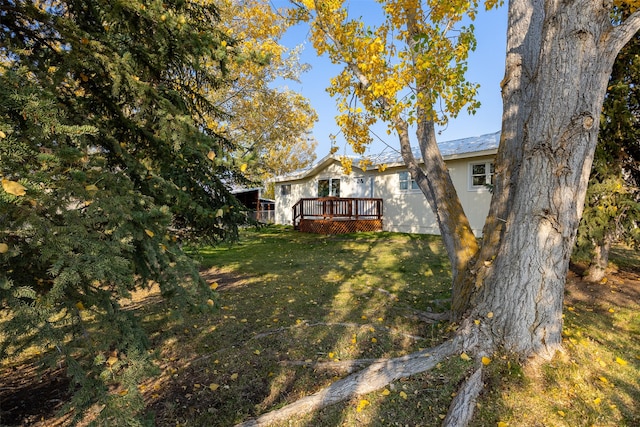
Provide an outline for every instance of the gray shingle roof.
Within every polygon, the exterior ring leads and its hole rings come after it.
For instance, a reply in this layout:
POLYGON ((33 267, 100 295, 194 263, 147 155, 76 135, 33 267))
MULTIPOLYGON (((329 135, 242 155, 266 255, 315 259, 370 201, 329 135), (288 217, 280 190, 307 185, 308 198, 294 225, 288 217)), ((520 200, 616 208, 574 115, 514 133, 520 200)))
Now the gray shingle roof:
MULTIPOLYGON (((460 139, 441 142, 437 143, 444 158, 450 156, 468 154, 497 149, 499 144, 501 131, 494 133, 460 139)), ((394 164, 403 162, 401 155, 398 151, 390 151, 366 157, 375 165, 384 164, 394 164)), ((414 147, 413 153, 417 160, 423 158, 418 147, 414 147)), ((353 159, 355 165, 359 159, 353 159)))
MULTIPOLYGON (((438 143, 443 157, 462 156, 467 157, 472 154, 497 149, 499 144, 501 131, 493 133, 477 136, 441 142, 438 143)), ((353 165, 357 166, 360 161, 365 159, 371 162, 368 168, 373 168, 379 165, 394 165, 403 164, 403 160, 398 150, 388 149, 381 153, 373 155, 369 155, 361 157, 353 156, 353 165)), ((298 179, 303 177, 330 159, 339 159, 340 156, 326 156, 311 166, 309 167, 274 179, 275 182, 285 181, 291 179, 298 179)), ((422 156, 418 147, 414 147, 413 153, 417 160, 421 160, 422 156)))

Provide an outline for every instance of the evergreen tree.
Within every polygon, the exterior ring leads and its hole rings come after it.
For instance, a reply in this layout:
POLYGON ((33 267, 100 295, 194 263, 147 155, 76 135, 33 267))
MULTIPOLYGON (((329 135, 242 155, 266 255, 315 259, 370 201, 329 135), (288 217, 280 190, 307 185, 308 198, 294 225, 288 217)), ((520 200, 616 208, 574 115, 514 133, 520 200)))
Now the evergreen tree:
POLYGON ((636 34, 620 52, 614 65, 603 107, 599 137, 592 168, 584 211, 577 236, 576 257, 589 259, 590 263, 584 279, 595 282, 603 279, 608 264, 609 252, 612 244, 618 241, 637 247, 640 243, 640 230, 638 226, 640 219, 640 89, 640 37, 636 34))
POLYGON ((235 42, 219 29, 217 10, 210 2, 191 0, 93 0, 8 0, 0 3, 0 276, 0 308, 4 320, 0 344, 0 358, 10 357, 36 344, 50 363, 64 364, 72 381, 76 419, 91 404, 105 405, 100 415, 118 425, 132 425, 142 402, 136 385, 152 368, 151 349, 134 311, 123 310, 118 303, 132 291, 158 283, 162 293, 181 309, 209 309, 215 295, 199 277, 195 263, 180 249, 181 240, 213 242, 234 237, 245 215, 223 184, 226 179, 241 179, 240 168, 229 154, 235 147, 207 125, 207 119, 219 114, 205 96, 225 84, 225 68, 233 61, 253 59, 236 51, 235 42))

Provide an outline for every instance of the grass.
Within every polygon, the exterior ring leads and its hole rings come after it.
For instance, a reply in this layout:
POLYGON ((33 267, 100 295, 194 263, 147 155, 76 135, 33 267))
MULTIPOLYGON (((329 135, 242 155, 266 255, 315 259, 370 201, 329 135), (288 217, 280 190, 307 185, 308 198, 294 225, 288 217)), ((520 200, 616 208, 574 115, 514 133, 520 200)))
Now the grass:
MULTIPOLYGON (((203 275, 218 289, 217 310, 212 314, 182 314, 153 294, 139 294, 135 301, 155 348, 159 348, 159 369, 161 373, 139 387, 158 426, 231 426, 315 392, 347 374, 339 361, 393 357, 436 345, 446 339, 452 330, 446 322, 430 324, 418 320, 414 310, 442 312, 448 309, 450 274, 446 255, 439 237, 388 233, 364 233, 336 236, 308 235, 278 226, 244 231, 238 244, 194 250, 203 268, 203 275)), ((626 296, 640 295, 640 283, 635 276, 624 279, 616 279, 595 287, 598 298, 581 299, 572 294, 581 281, 571 282, 565 313, 565 351, 550 363, 534 368, 523 368, 497 356, 488 367, 487 386, 480 400, 474 426, 556 426, 640 426, 640 411, 635 403, 640 401, 640 323, 638 299, 626 296)), ((436 369, 389 385, 386 389, 355 398, 315 413, 301 415, 283 426, 439 426, 453 396, 474 363, 456 357, 443 362, 436 369)), ((617 266, 634 265, 636 253, 619 249, 613 256, 617 266)), ((39 425, 52 425, 51 419, 39 425)))

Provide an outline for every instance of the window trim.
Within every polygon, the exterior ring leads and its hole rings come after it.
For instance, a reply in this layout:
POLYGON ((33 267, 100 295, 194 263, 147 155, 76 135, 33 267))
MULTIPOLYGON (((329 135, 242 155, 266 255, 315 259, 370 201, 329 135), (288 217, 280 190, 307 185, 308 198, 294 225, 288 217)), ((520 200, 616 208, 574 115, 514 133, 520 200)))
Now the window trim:
POLYGON ((341 178, 334 178, 328 177, 330 178, 318 178, 316 181, 316 191, 317 197, 340 197, 340 192, 341 182, 340 184, 341 178), (328 195, 321 196, 319 190, 319 185, 321 181, 327 181, 328 185, 329 193, 328 195), (337 195, 334 191, 335 189, 334 182, 337 182, 337 195))
POLYGON ((492 185, 494 180, 495 170, 495 161, 492 159, 488 159, 484 161, 477 161, 469 162, 468 167, 468 191, 473 192, 489 192, 490 188, 486 184, 492 185), (474 175, 473 170, 474 166, 478 166, 479 165, 485 165, 485 171, 484 175, 476 174, 474 175), (474 176, 484 176, 485 178, 485 183, 480 185, 474 185, 474 176))
POLYGON ((291 184, 281 184, 280 187, 280 196, 285 197, 291 195, 291 184))
POLYGON ((407 193, 420 192, 420 188, 418 187, 417 182, 413 179, 408 171, 398 171, 398 178, 399 180, 398 185, 398 190, 402 193, 407 193), (402 183, 406 183, 406 188, 402 189, 402 183))

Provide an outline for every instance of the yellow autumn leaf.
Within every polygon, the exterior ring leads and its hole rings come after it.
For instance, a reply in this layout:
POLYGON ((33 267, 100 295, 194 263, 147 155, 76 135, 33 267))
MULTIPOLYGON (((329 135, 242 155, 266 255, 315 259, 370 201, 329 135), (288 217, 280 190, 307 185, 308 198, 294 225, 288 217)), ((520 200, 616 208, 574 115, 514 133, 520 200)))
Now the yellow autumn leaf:
POLYGON ((361 400, 360 400, 356 408, 357 412, 360 412, 365 408, 370 405, 370 402, 367 400, 363 399, 361 400))
POLYGON ((479 319, 475 319, 477 320, 474 320, 474 324, 476 325, 480 325, 480 323, 481 323, 479 319))
POLYGON ((154 232, 148 229, 145 229, 145 233, 150 237, 154 237, 154 232))
POLYGON ((614 313, 615 311, 615 309, 611 308, 610 307, 608 311, 611 313, 614 313))
POLYGON ((122 390, 118 393, 120 396, 124 396, 128 394, 128 390, 124 389, 126 390, 122 390))
POLYGON ((399 393, 400 397, 406 400, 408 398, 407 394, 403 391, 399 391, 401 392, 399 393))
POLYGON ((259 355, 260 355, 261 351, 260 353, 260 350, 256 349, 254 352, 254 354, 259 355))
POLYGON ((207 301, 207 305, 212 306, 214 305, 214 301, 212 299, 208 299, 207 301))
POLYGON ((11 195, 18 196, 24 196, 26 193, 26 188, 20 183, 3 178, 1 181, 4 191, 11 195))
POLYGON ((487 313, 486 317, 490 319, 493 318, 494 314, 493 312, 488 312, 490 313, 487 313))
POLYGON ((622 366, 626 366, 628 363, 627 361, 620 358, 621 357, 616 357, 615 362, 622 366))
POLYGON ((215 391, 219 388, 219 384, 213 383, 212 382, 209 386, 209 388, 211 391, 215 391))
POLYGON ((216 155, 214 151, 212 150, 208 152, 207 157, 209 160, 213 161, 215 159, 216 155))
POLYGON ((565 417, 566 415, 564 411, 560 410, 557 411, 557 412, 561 417, 565 417))
POLYGON ((377 338, 373 337, 371 339, 372 344, 373 343, 377 343, 377 338))
POLYGON ((333 352, 329 352, 328 355, 329 358, 332 359, 336 356, 335 355, 333 352))
POLYGON ((238 373, 233 373, 230 378, 230 379, 234 381, 237 380, 238 376, 238 373))
POLYGON ((497 424, 497 427, 508 427, 508 423, 501 421, 500 420, 497 424))
POLYGON ((217 286, 219 286, 217 282, 215 282, 210 285, 210 289, 215 290, 219 287, 217 286))
POLYGON ((106 364, 109 366, 113 366, 118 360, 119 359, 115 356, 111 356, 106 360, 106 364))
POLYGON ((491 363, 491 359, 489 357, 483 356, 481 360, 483 365, 487 366, 488 365, 491 363))
POLYGON ((4 253, 8 252, 9 248, 9 246, 5 243, 0 243, 0 254, 4 254, 4 253))
POLYGON ((381 393, 383 396, 387 396, 391 393, 389 389, 385 388, 381 393))
POLYGON ((2 131, 0 129, 0 139, 2 139, 6 138, 6 134, 2 131))
POLYGON ((78 310, 80 311, 85 310, 85 308, 82 302, 80 301, 78 301, 75 305, 78 310))
POLYGON ((595 398, 593 401, 594 404, 596 405, 600 405, 601 401, 601 398, 597 397, 599 398, 595 398))
POLYGON ((85 190, 91 192, 98 191, 99 189, 96 185, 92 184, 85 186, 85 190))
POLYGON ((247 169, 247 164, 245 163, 240 166, 240 170, 241 172, 245 172, 247 169))
POLYGON ((465 361, 467 361, 471 360, 470 356, 469 356, 465 353, 463 352, 460 356, 461 359, 465 361))

